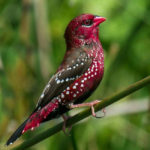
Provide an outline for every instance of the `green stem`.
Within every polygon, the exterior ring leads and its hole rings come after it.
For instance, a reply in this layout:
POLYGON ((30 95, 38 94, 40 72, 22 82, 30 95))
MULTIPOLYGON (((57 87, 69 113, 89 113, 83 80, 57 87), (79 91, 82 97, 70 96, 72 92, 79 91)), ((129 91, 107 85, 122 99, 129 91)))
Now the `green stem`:
MULTIPOLYGON (((107 106, 111 104, 128 95, 142 88, 148 84, 150 83, 150 76, 147 76, 147 77, 131 85, 127 88, 107 98, 104 98, 100 103, 95 106, 95 111, 98 111, 107 106)), ((18 146, 12 149, 13 150, 22 150, 32 146, 53 135, 57 133, 62 130, 63 122, 60 123, 52 128, 48 129, 45 131, 28 140, 24 142, 18 146)), ((66 125, 67 127, 73 125, 83 119, 91 115, 91 111, 90 108, 87 109, 77 114, 68 120, 66 125)))

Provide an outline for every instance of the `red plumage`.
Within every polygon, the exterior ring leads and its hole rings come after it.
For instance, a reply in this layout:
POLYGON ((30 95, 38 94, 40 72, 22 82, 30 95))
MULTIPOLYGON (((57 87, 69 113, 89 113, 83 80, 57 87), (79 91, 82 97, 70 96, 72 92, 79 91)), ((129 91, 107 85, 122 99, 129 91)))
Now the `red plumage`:
MULTIPOLYGON (((104 21, 105 21, 105 18, 97 16, 90 14, 84 14, 75 18, 71 21, 67 27, 65 32, 65 36, 67 48, 66 53, 62 62, 60 66, 54 75, 50 80, 43 91, 40 97, 37 105, 34 111, 29 117, 14 133, 9 139, 6 144, 8 145, 11 144, 20 136, 25 132, 30 129, 32 130, 36 127, 41 123, 52 119, 64 114, 64 113, 68 111, 72 108, 79 106, 87 97, 89 97, 96 88, 100 82, 103 76, 104 68, 104 56, 103 51, 98 35, 99 29, 98 25, 104 21)), ((84 106, 88 106, 93 107, 94 103, 89 104, 84 106)))

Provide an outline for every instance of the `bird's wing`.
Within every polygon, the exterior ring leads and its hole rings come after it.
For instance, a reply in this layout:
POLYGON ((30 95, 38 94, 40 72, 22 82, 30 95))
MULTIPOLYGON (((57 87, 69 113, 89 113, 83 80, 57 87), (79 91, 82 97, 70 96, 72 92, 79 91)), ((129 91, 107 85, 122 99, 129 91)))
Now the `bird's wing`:
POLYGON ((65 55, 68 55, 63 58, 65 58, 61 65, 59 70, 50 80, 46 86, 42 94, 39 99, 37 106, 37 110, 40 107, 42 107, 49 103, 53 98, 58 96, 62 92, 72 83, 78 78, 88 69, 92 62, 92 59, 88 57, 87 53, 82 49, 74 49, 70 54, 70 52, 65 55))

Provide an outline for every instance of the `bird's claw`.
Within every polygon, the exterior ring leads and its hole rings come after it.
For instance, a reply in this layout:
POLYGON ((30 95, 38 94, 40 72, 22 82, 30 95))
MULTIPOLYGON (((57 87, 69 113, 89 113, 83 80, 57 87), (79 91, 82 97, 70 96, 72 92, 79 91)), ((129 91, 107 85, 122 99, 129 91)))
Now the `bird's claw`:
POLYGON ((105 108, 102 109, 103 115, 101 116, 97 116, 95 112, 93 112, 95 113, 91 115, 95 118, 96 118, 96 119, 105 117, 106 111, 105 113, 105 108))
POLYGON ((90 103, 91 107, 92 116, 96 118, 103 118, 105 115, 105 110, 103 108, 103 111, 104 115, 102 116, 97 116, 95 112, 94 105, 98 104, 99 103, 101 102, 98 100, 96 100, 90 103))

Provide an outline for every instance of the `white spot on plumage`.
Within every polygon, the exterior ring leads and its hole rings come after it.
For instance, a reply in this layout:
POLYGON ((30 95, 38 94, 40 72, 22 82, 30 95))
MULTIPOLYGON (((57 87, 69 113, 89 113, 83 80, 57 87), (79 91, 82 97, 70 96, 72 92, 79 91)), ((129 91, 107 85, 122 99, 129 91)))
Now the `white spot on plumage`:
POLYGON ((70 87, 67 87, 67 90, 70 90, 70 87))
POLYGON ((84 80, 81 80, 82 83, 84 83, 84 80))
POLYGON ((97 53, 96 51, 96 58, 98 54, 97 53))
POLYGON ((78 76, 77 74, 76 78, 80 77, 78 76))
POLYGON ((83 61, 81 64, 82 65, 84 65, 83 61))
POLYGON ((76 86, 74 84, 73 89, 76 89, 76 86))
POLYGON ((42 93, 41 98, 45 97, 44 96, 44 93, 42 93))
POLYGON ((59 73, 58 76, 61 76, 61 73, 59 73))
POLYGON ((66 78, 66 82, 69 81, 69 78, 66 78))
POLYGON ((51 87, 50 86, 50 84, 47 84, 47 88, 51 87))
POLYGON ((77 67, 80 65, 76 64, 77 67))
POLYGON ((78 95, 74 94, 73 93, 73 97, 76 97, 78 95))
POLYGON ((68 91, 66 91, 66 93, 68 96, 70 92, 68 91))
POLYGON ((74 70, 76 67, 77 66, 73 66, 74 70))
POLYGON ((77 61, 79 62, 80 60, 78 57, 77 61))
POLYGON ((61 83, 60 82, 60 80, 57 80, 57 84, 61 83))
POLYGON ((87 79, 85 76, 84 80, 86 81, 87 79))
POLYGON ((62 79, 61 82, 62 84, 64 81, 64 79, 62 79))
POLYGON ((67 70, 71 70, 71 67, 68 67, 67 70))
POLYGON ((61 93, 61 98, 64 98, 65 97, 63 93, 61 93))
POLYGON ((81 84, 81 87, 84 87, 84 84, 81 84))
POLYGON ((85 73, 85 77, 86 76, 89 74, 85 73))
POLYGON ((76 87, 78 84, 79 83, 75 83, 76 87))

